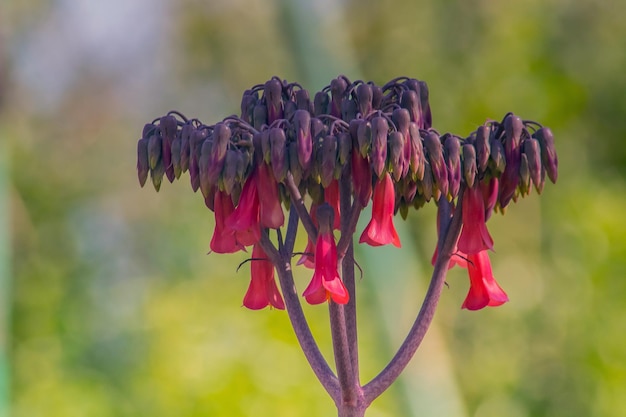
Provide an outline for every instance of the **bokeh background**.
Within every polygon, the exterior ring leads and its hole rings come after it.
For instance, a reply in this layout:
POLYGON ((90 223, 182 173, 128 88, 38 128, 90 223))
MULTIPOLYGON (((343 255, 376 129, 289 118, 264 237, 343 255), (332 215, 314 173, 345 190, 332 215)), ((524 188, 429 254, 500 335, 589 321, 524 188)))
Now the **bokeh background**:
MULTIPOLYGON (((241 91, 274 75, 299 82, 315 92, 339 74, 381 83, 403 74, 429 82, 435 127, 465 136, 488 118, 501 119, 508 110, 553 128, 561 163, 558 184, 546 186, 542 196, 531 195, 488 222, 497 247, 492 257, 495 275, 512 300, 502 307, 474 312, 459 309, 469 285, 464 270, 451 270, 433 328, 403 378, 371 406, 368 416, 603 416, 626 416, 626 76, 626 3, 618 0, 439 1, 169 0, 8 0, 0 4, 0 415, 17 417, 234 416, 326 416, 336 412, 300 353, 284 311, 248 311, 240 305, 248 283, 249 266, 235 270, 246 254, 207 255, 213 220, 199 195, 193 195, 186 176, 158 192, 137 186, 134 152, 143 124, 174 108, 210 124, 238 111, 241 91)), ((367 381, 382 368, 398 346, 418 310, 430 270, 429 261, 435 241, 433 204, 396 223, 402 229, 403 249, 358 250, 357 259, 365 270, 358 284, 362 380, 367 381)), ((324 354, 330 354, 326 308, 319 306, 305 309, 324 354)), ((297 284, 302 291, 311 272, 297 271, 297 284)))

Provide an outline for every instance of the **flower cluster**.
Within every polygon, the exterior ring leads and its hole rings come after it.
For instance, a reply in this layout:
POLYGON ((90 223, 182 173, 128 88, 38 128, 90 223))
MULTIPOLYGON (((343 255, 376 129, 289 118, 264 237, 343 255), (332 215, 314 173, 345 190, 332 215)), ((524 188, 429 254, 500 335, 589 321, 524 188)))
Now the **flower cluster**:
POLYGON ((276 308, 285 308, 275 283, 273 266, 258 244, 263 229, 280 229, 285 223, 284 211, 294 202, 294 189, 311 199, 309 214, 319 233, 309 243, 299 263, 314 268, 314 275, 303 296, 313 305, 329 299, 344 304, 349 298, 337 270, 337 250, 334 231, 340 230, 341 220, 339 180, 350 179, 350 201, 359 211, 372 201, 372 218, 358 240, 373 246, 391 244, 400 247, 401 243, 392 221, 397 212, 405 219, 411 207, 418 208, 443 196, 454 204, 462 194, 463 227, 454 261, 468 268, 471 288, 463 307, 474 309, 504 303, 508 299, 493 278, 487 252, 494 244, 484 224, 494 210, 503 210, 511 201, 528 194, 533 186, 540 194, 547 176, 554 183, 557 178, 557 159, 551 130, 510 113, 500 121, 488 121, 465 138, 433 129, 428 90, 426 82, 404 77, 395 79, 381 86, 340 76, 312 97, 306 89, 276 77, 243 93, 240 116, 230 116, 211 126, 173 111, 147 124, 138 143, 138 173, 140 185, 144 185, 149 175, 157 192, 165 175, 170 182, 188 170, 194 192, 200 189, 207 206, 215 214, 215 227, 210 246, 212 253, 232 253, 252 246, 252 279, 244 301, 246 307, 257 309, 270 305, 276 308))

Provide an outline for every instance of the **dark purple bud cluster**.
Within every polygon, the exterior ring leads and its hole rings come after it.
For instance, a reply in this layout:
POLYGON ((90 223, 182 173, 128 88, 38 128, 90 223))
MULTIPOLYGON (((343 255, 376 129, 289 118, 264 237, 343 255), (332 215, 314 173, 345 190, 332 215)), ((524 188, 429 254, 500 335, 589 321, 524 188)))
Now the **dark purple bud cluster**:
POLYGON ((397 78, 381 86, 372 82, 352 81, 341 75, 312 96, 297 83, 289 83, 276 77, 244 92, 241 102, 241 115, 228 117, 215 125, 207 125, 174 111, 146 125, 138 145, 138 173, 140 184, 144 185, 149 175, 157 192, 165 175, 170 182, 189 170, 193 191, 201 190, 208 207, 212 209, 216 189, 223 190, 237 201, 244 183, 256 166, 268 164, 279 187, 282 200, 288 202, 283 183, 292 179, 302 194, 307 193, 316 201, 322 202, 323 192, 334 180, 346 175, 352 177, 353 195, 364 206, 371 197, 372 185, 389 173, 395 183, 396 207, 404 217, 411 205, 417 208, 443 194, 451 200, 457 198, 462 182, 471 188, 476 183, 499 179, 497 206, 503 208, 518 197, 528 194, 533 185, 540 194, 543 188, 546 174, 553 183, 557 178, 557 158, 551 131, 535 122, 523 120, 510 112, 501 122, 489 121, 465 138, 448 133, 441 135, 432 126, 428 87, 425 82, 405 77, 397 78))

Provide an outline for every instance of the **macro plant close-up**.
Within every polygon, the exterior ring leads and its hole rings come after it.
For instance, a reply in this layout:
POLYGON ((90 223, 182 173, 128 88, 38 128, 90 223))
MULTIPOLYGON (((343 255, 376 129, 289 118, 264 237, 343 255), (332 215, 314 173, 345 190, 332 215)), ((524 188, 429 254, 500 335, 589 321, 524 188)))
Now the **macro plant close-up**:
POLYGON ((626 99, 625 2, 543 0, 518 2, 475 1, 133 0, 23 0, 0 2, 0 417, 260 417, 362 416, 373 417, 621 417, 626 415, 626 302, 626 217, 626 99))
POLYGON ((470 287, 461 308, 473 310, 506 304, 508 296, 494 279, 489 254, 495 244, 485 224, 494 211, 503 212, 510 203, 530 193, 532 187, 541 193, 547 178, 556 183, 558 160, 551 129, 508 112, 500 122, 490 120, 465 137, 447 133, 441 135, 433 126, 427 83, 413 78, 397 77, 381 86, 372 82, 354 81, 341 75, 313 95, 297 83, 290 83, 276 77, 243 92, 240 116, 233 115, 211 126, 173 110, 145 125, 137 146, 137 170, 140 186, 144 186, 149 176, 156 191, 160 190, 164 177, 172 182, 188 171, 193 192, 200 190, 207 207, 216 217, 210 248, 216 255, 251 249, 249 285, 242 304, 253 311, 265 308, 286 309, 302 350, 319 381, 334 401, 340 417, 363 416, 368 406, 394 382, 416 352, 432 320, 449 268, 458 265, 468 270, 470 287), (371 218, 357 241, 371 246, 402 245, 393 221, 396 214, 406 219, 411 209, 419 209, 431 201, 437 205, 437 241, 434 247, 432 276, 422 306, 408 335, 388 365, 368 383, 361 385, 359 374, 357 324, 354 244, 357 223, 363 209, 371 204, 371 218), (301 256, 296 264, 313 269, 313 276, 301 295, 310 305, 328 303, 335 369, 333 373, 318 347, 302 310, 292 272, 296 255, 301 256), (306 232, 308 244, 302 252, 295 251, 296 236, 300 222, 306 232), (276 270, 282 293, 278 290, 274 274, 276 270), (288 221, 283 211, 288 207, 288 221))

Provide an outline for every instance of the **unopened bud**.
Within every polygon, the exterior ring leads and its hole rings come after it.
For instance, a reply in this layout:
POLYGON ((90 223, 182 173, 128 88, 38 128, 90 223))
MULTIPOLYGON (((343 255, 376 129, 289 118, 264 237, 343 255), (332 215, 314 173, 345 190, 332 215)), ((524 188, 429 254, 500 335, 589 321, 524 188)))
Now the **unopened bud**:
POLYGON ((458 194, 460 186, 461 180, 460 146, 460 142, 458 138, 452 135, 447 135, 444 142, 445 156, 448 174, 448 191, 452 198, 455 198, 458 194))
POLYGON ((413 174, 414 179, 420 181, 423 179, 424 173, 425 156, 423 148, 422 139, 420 135, 418 125, 412 121, 409 126, 409 138, 411 146, 411 153, 409 165, 411 173, 413 174))
POLYGON ((377 110, 381 109, 382 102, 384 98, 384 94, 382 88, 370 82, 367 84, 370 85, 372 89, 372 108, 373 110, 377 110))
POLYGON ((177 131, 177 121, 175 117, 171 115, 167 115, 160 118, 159 126, 164 138, 169 142, 173 140, 176 135, 177 131))
POLYGON ((304 170, 308 170, 310 165, 313 145, 311 133, 311 117, 307 110, 297 110, 294 114, 293 121, 293 125, 295 132, 296 139, 298 160, 300 165, 304 170))
POLYGON ((238 162, 239 158, 239 152, 229 149, 226 154, 225 158, 225 162, 223 170, 221 177, 221 182, 223 186, 224 191, 229 195, 231 194, 235 184, 237 181, 238 162))
POLYGON ((155 133, 149 137, 147 151, 148 149, 149 165, 150 169, 153 170, 156 168, 158 162, 161 161, 162 145, 162 139, 160 135, 155 133))
POLYGON ((540 194, 543 188, 544 182, 544 176, 541 174, 546 171, 542 169, 541 152, 539 141, 533 138, 530 138, 523 141, 523 154, 526 156, 527 160, 530 177, 538 193, 540 194))
POLYGON ((241 105, 241 118, 245 123, 251 124, 254 118, 254 109, 258 101, 258 97, 257 97, 256 93, 252 93, 250 90, 246 90, 242 96, 241 105))
POLYGON ((530 188, 530 172, 528 160, 526 154, 522 154, 520 160, 519 179, 519 183, 518 187, 522 196, 529 194, 530 188))
POLYGON ((389 163, 391 170, 392 175, 395 181, 399 181, 402 176, 404 164, 404 138, 402 133, 398 131, 394 131, 388 135, 389 159, 389 163))
POLYGON ((254 106, 253 113, 253 127, 257 130, 261 130, 263 126, 268 124, 268 107, 264 104, 259 102, 254 106))
POLYGON ((372 109, 373 93, 372 88, 370 85, 362 83, 357 86, 356 91, 356 95, 358 103, 358 107, 359 111, 364 118, 371 113, 372 109))
POLYGON ((181 143, 180 156, 180 163, 182 172, 186 172, 189 168, 190 154, 190 144, 192 135, 195 129, 191 124, 187 123, 182 126, 180 134, 181 143))
POLYGON ((142 132, 142 138, 148 138, 154 133, 157 128, 157 126, 152 123, 147 123, 149 124, 145 124, 143 129, 142 132))
POLYGON ((543 127, 538 129, 533 136, 538 139, 541 147, 542 162, 548 176, 553 183, 557 182, 558 172, 558 159, 554 143, 554 138, 552 132, 549 128, 543 127))
POLYGON ((142 188, 145 184, 149 170, 148 144, 148 138, 141 138, 137 144, 137 168, 139 183, 142 188))
POLYGON ((387 120, 383 117, 377 116, 372 119, 371 124, 372 144, 370 154, 371 161, 374 172, 379 178, 382 178, 385 171, 387 160, 387 139, 389 127, 387 120))
POLYGON ((506 137, 505 142, 508 138, 508 140, 512 140, 515 147, 519 146, 521 138, 522 131, 524 128, 521 118, 511 113, 509 113, 505 118, 503 123, 506 137))
POLYGON ((331 96, 330 115, 337 117, 341 117, 341 105, 343 98, 343 96, 348 86, 348 83, 345 77, 337 77, 331 81, 330 86, 331 96))
POLYGON ((357 142, 359 151, 362 157, 366 157, 369 153, 372 143, 372 129, 371 122, 367 121, 360 120, 358 125, 357 132, 357 142))
POLYGON ((212 155, 213 141, 209 139, 206 139, 201 146, 201 153, 198 162, 200 189, 205 199, 209 194, 210 189, 217 181, 221 173, 223 164, 218 167, 212 165, 212 155), (210 170, 212 175, 210 177, 209 172, 210 170))
POLYGON ((423 177, 421 181, 417 182, 418 191, 424 198, 426 202, 430 201, 433 195, 434 191, 434 181, 432 168, 430 163, 427 159, 424 162, 424 173, 423 177))
POLYGON ((346 132, 341 132, 337 137, 338 145, 338 149, 337 154, 339 164, 343 166, 347 164, 350 159, 350 155, 352 151, 352 140, 350 134, 346 132))
POLYGON ((270 164, 273 170, 274 176, 277 182, 283 181, 287 173, 288 165, 288 159, 286 145, 286 139, 284 130, 277 128, 272 128, 270 131, 269 136, 271 148, 271 159, 270 164))
POLYGON ((426 82, 422 81, 419 81, 420 89, 420 99, 422 115, 422 129, 430 129, 432 126, 432 115, 430 106, 429 101, 429 90, 426 82))
POLYGON ((152 182, 154 187, 157 192, 161 189, 160 188, 162 181, 163 176, 165 172, 165 168, 164 168, 162 159, 159 159, 155 167, 150 170, 150 174, 152 182))
POLYGON ((181 150, 182 142, 179 134, 174 139, 171 144, 171 154, 172 166, 174 174, 176 179, 180 178, 182 172, 181 163, 181 150))
POLYGON ((502 144, 498 139, 492 138, 490 141, 490 162, 491 168, 495 176, 499 176, 505 171, 507 161, 506 161, 504 153, 504 148, 502 144))
POLYGON ((320 171, 321 183, 324 188, 328 187, 334 178, 334 174, 337 157, 337 147, 338 149, 337 138, 333 135, 327 135, 323 140, 321 150, 321 164, 320 171))
POLYGON ((295 185, 299 186, 302 179, 303 173, 303 169, 299 161, 299 154, 297 144, 292 142, 288 144, 288 148, 289 170, 293 177, 295 185))
POLYGON ((289 100, 284 102, 284 115, 283 117, 287 120, 291 120, 296 110, 298 110, 297 105, 295 101, 289 100))
POLYGON ((356 101, 351 99, 344 98, 341 103, 341 119, 347 122, 356 118, 358 111, 358 107, 356 101))
POLYGON ((268 124, 270 124, 276 120, 284 118, 283 117, 282 84, 278 79, 274 78, 265 83, 264 90, 264 95, 268 112, 268 124))
POLYGON ((475 143, 477 163, 477 167, 480 173, 484 173, 488 165, 491 150, 490 147, 490 141, 491 129, 489 125, 483 125, 478 128, 476 132, 475 143))
POLYGON ((407 90, 402 93, 402 96, 400 102, 401 107, 407 109, 410 115, 411 121, 416 123, 420 126, 423 126, 421 112, 421 105, 418 93, 412 90, 407 90))
POLYGON ((370 164, 368 159, 360 154, 356 149, 353 149, 351 161, 352 179, 353 186, 355 197, 359 202, 362 207, 366 207, 372 194, 372 176, 370 164))
POLYGON ((300 89, 295 92, 295 100, 298 110, 304 110, 311 113, 313 109, 311 103, 309 93, 306 89, 300 89))
POLYGON ((201 154, 202 145, 205 140, 207 135, 206 130, 198 130, 194 129, 189 143, 190 149, 189 169, 191 185, 194 192, 196 192, 200 186, 199 169, 199 161, 201 154))
MULTIPOLYGON (((448 174, 443 154, 443 150, 440 138, 434 131, 429 131, 424 139, 424 146, 427 152, 427 157, 430 163, 434 182, 438 190, 446 196, 448 192, 448 174)), ((433 191, 433 195, 437 198, 436 191, 433 191)))
POLYGON ((474 181, 477 174, 477 161, 476 150, 474 146, 470 144, 465 144, 462 146, 463 162, 463 173, 466 183, 469 188, 473 187, 474 181))
POLYGON ((328 114, 328 110, 330 101, 328 94, 324 92, 320 91, 315 94, 314 99, 314 115, 317 116, 325 114, 328 114))

